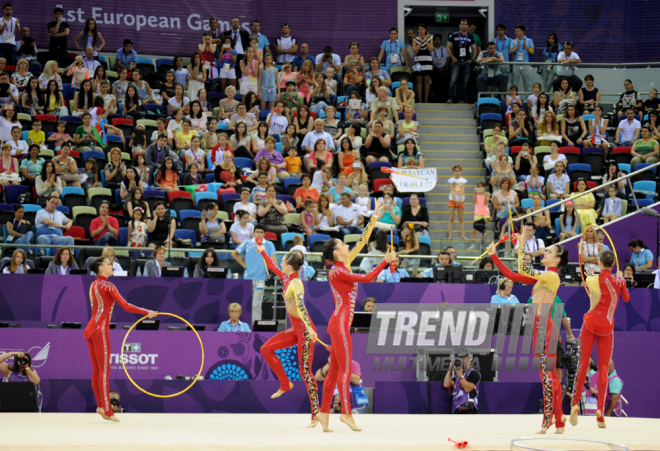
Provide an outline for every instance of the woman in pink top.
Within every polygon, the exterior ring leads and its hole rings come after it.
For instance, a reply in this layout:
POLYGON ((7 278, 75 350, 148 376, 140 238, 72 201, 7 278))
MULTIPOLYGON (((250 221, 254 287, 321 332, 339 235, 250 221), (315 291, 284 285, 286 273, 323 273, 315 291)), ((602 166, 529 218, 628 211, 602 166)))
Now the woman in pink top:
POLYGON ((326 167, 331 167, 333 162, 333 158, 332 154, 328 151, 326 147, 326 143, 324 139, 318 139, 314 145, 314 151, 310 154, 308 162, 310 171, 316 169, 317 165, 317 160, 320 159, 326 162, 326 167))
POLYGON ((303 64, 300 71, 297 76, 295 80, 298 87, 298 94, 305 99, 309 104, 311 88, 314 84, 314 72, 312 62, 307 59, 303 64))
POLYGON ((281 92, 286 92, 286 83, 290 81, 295 81, 298 73, 292 72, 292 68, 291 63, 284 63, 282 67, 282 71, 280 73, 280 80, 279 87, 281 92))

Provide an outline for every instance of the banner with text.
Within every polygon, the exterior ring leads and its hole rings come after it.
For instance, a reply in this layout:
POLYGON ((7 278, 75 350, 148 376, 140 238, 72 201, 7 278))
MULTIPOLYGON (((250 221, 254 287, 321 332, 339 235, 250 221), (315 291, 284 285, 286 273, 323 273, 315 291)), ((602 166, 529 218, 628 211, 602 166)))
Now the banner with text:
POLYGON ((392 172, 391 178, 399 192, 429 192, 435 187, 437 180, 436 168, 426 168, 424 169, 397 169, 392 172))

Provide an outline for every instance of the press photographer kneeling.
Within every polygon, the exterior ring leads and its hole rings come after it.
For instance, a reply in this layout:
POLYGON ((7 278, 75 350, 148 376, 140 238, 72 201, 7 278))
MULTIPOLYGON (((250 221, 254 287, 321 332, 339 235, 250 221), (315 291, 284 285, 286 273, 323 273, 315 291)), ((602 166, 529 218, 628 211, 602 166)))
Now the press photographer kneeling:
MULTIPOLYGON (((33 382, 37 387, 37 391, 41 380, 36 371, 31 368, 32 358, 29 353, 17 352, 8 352, 0 355, 0 372, 3 377, 3 382, 33 382), (11 367, 5 362, 12 357, 14 357, 13 365, 11 367)), ((38 395, 38 403, 39 411, 41 411, 41 394, 39 390, 38 395)))
POLYGON ((457 414, 478 414, 478 387, 481 377, 480 373, 475 369, 471 367, 472 359, 468 352, 461 352, 452 363, 452 367, 447 372, 445 376, 443 386, 448 389, 452 398, 452 413, 457 414), (452 371, 456 374, 452 378, 452 371))

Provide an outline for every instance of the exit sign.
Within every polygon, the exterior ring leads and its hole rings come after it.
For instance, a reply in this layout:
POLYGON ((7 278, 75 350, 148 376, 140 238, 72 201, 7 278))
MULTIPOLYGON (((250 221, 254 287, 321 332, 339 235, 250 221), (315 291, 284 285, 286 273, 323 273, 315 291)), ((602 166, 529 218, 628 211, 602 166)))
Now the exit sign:
POLYGON ((448 23, 449 21, 449 14, 440 13, 436 13, 435 16, 435 22, 440 23, 448 23))

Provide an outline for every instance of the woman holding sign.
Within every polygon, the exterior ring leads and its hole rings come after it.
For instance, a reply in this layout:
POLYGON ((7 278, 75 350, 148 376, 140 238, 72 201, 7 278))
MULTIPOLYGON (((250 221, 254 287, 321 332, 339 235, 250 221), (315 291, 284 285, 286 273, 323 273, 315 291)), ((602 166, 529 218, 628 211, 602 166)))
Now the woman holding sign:
POLYGON ((373 282, 383 269, 397 257, 392 247, 387 253, 384 260, 370 272, 365 275, 352 274, 350 267, 351 263, 360 252, 369 239, 375 224, 376 218, 380 216, 383 208, 382 201, 377 200, 372 218, 365 228, 362 236, 350 252, 348 246, 338 239, 332 239, 325 243, 323 257, 333 263, 332 268, 329 273, 329 278, 335 302, 335 310, 329 321, 327 331, 331 338, 330 369, 327 374, 323 387, 323 398, 320 411, 317 417, 323 427, 323 432, 331 432, 328 428, 329 414, 335 387, 337 387, 341 401, 342 414, 339 420, 345 423, 354 431, 362 431, 356 425, 351 413, 350 394, 350 382, 352 355, 352 343, 349 329, 352 322, 355 307, 357 288, 357 282, 373 282))

